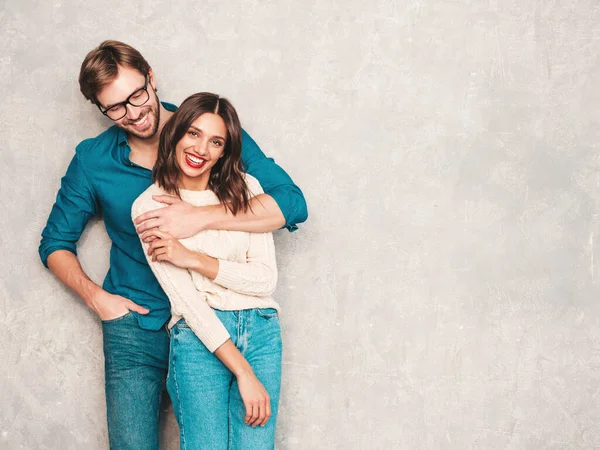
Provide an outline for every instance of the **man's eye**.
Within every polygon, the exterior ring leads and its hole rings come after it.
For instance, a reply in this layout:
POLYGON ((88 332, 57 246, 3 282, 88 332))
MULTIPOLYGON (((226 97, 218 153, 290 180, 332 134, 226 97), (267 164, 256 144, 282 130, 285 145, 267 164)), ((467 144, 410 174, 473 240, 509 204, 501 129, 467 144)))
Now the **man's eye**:
POLYGON ((134 93, 131 98, 134 99, 139 99, 142 95, 143 91, 139 91, 135 93, 134 93))
POLYGON ((123 105, 119 105, 121 104, 117 105, 116 105, 108 109, 108 111, 112 112, 116 112, 120 110, 121 109, 123 105))

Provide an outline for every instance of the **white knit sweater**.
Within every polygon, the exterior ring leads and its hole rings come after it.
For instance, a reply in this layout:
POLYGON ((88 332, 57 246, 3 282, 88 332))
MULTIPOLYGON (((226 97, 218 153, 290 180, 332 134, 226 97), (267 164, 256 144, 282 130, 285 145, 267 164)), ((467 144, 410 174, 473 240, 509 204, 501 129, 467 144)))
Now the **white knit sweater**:
MULTIPOLYGON (((218 230, 205 230, 190 238, 179 240, 185 247, 191 250, 206 254, 219 260, 218 274, 214 281, 194 271, 179 268, 167 262, 153 262, 147 254, 149 244, 142 242, 143 249, 151 269, 170 300, 172 316, 169 324, 170 328, 183 317, 192 330, 212 353, 230 337, 227 331, 214 312, 213 308, 221 310, 240 310, 254 308, 274 308, 279 311, 279 306, 271 296, 275 289, 277 280, 277 272, 274 245, 272 233, 254 233, 218 230)), ((167 194, 155 183, 138 197, 132 207, 132 219, 145 212, 167 206, 152 199, 152 195, 162 195, 167 194)), ((212 190, 200 191, 180 190, 182 200, 197 206, 220 204, 212 190)), ((246 174, 246 181, 252 197, 263 192, 259 182, 252 176, 246 174)))

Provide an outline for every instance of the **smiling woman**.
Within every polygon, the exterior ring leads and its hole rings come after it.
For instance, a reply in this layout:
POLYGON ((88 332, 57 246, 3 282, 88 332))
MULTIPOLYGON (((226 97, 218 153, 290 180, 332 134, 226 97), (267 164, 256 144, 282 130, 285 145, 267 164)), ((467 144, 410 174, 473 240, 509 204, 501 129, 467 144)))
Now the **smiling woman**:
MULTIPOLYGON (((281 340, 278 316, 279 306, 271 296, 275 289, 277 272, 272 234, 207 230, 180 241, 156 228, 141 237, 146 259, 170 300, 172 317, 168 327, 172 328, 168 388, 180 428, 181 440, 188 448, 273 448, 281 378, 281 340)), ((132 208, 132 218, 162 206, 151 197, 170 193, 195 206, 221 205, 234 215, 248 210, 251 197, 261 194, 262 188, 256 179, 244 173, 241 160, 241 127, 236 111, 228 100, 211 93, 200 93, 189 97, 173 115, 161 131, 158 157, 153 174, 154 184, 135 201, 132 208)))
POLYGON ((190 128, 176 146, 176 156, 181 172, 181 184, 185 189, 202 190, 202 186, 207 184, 212 168, 224 154, 225 137, 227 133, 224 121, 220 116, 210 113, 204 113, 194 121, 190 128))
POLYGON ((211 189, 220 202, 234 214, 248 210, 249 198, 241 161, 241 125, 235 109, 228 100, 212 93, 198 93, 187 98, 165 126, 161 134, 158 157, 154 171, 154 181, 167 192, 179 195, 179 189, 193 185, 195 190, 211 189))

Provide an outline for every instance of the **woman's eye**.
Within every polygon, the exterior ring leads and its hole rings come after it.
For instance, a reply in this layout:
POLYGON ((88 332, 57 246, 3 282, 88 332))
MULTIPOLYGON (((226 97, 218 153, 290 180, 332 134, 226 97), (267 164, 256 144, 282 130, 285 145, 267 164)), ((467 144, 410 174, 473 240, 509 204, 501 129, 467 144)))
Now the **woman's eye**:
POLYGON ((217 148, 218 147, 222 146, 222 142, 217 140, 214 140, 213 142, 213 146, 214 144, 217 148))
POLYGON ((189 131, 188 134, 194 137, 198 137, 198 134, 194 131, 189 131))

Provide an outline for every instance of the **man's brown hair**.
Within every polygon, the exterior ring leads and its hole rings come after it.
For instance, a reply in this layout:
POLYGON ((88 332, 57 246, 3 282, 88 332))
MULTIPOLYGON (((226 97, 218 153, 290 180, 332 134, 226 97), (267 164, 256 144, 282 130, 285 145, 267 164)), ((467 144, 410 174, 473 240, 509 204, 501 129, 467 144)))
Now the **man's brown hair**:
POLYGON ((141 53, 132 47, 124 43, 113 40, 106 40, 87 54, 81 66, 79 77, 80 90, 86 99, 93 103, 98 104, 96 96, 102 88, 114 80, 118 74, 119 66, 132 68, 137 70, 143 75, 148 75, 150 66, 141 53))

